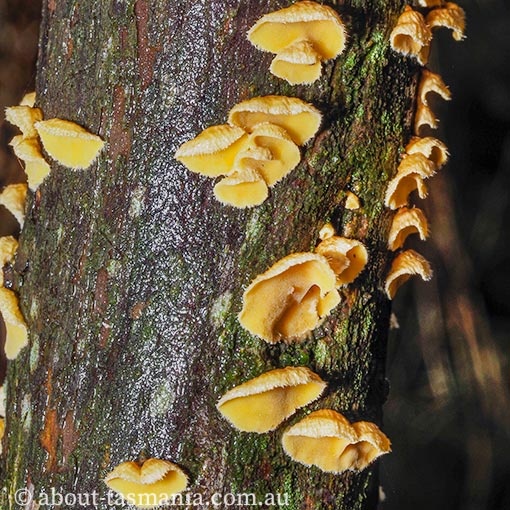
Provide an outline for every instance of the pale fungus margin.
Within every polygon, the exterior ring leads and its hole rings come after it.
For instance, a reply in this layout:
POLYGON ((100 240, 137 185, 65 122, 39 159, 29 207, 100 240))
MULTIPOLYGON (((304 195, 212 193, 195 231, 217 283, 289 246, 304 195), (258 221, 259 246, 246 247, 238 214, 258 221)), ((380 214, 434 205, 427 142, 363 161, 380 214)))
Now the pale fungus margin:
POLYGON ((393 29, 390 35, 390 43, 393 50, 402 55, 414 57, 420 65, 425 65, 428 61, 430 50, 430 45, 432 38, 432 33, 425 20, 422 14, 413 10, 410 6, 406 6, 403 12, 398 19, 396 25, 393 29))
POLYGON ((25 208, 27 189, 27 185, 20 183, 18 184, 11 184, 6 186, 0 193, 0 205, 3 205, 17 220, 21 228, 23 227, 25 216, 25 208))
POLYGON ((141 464, 131 461, 124 462, 115 467, 104 479, 104 483, 123 498, 127 502, 138 508, 144 509, 157 507, 166 502, 173 496, 185 490, 188 484, 188 477, 180 467, 169 461, 151 458, 141 464))
POLYGON ((392 222, 388 239, 388 248, 392 251, 402 248, 408 236, 415 233, 418 234, 419 238, 423 241, 427 239, 429 232, 428 222, 425 215, 421 209, 415 207, 411 208, 404 207, 397 210, 392 222))
POLYGON ((435 164, 437 169, 439 169, 447 163, 449 156, 448 150, 445 144, 437 138, 431 137, 412 137, 405 150, 407 154, 411 154, 420 153, 435 164))
POLYGON ((23 138, 36 138, 38 135, 35 127, 35 123, 40 121, 44 118, 41 109, 23 105, 19 105, 5 108, 5 119, 14 126, 18 127, 22 134, 23 138))
POLYGON ((98 136, 91 133, 81 126, 71 121, 54 118, 52 119, 40 121, 35 123, 35 127, 45 150, 52 158, 64 166, 73 169, 85 169, 90 167, 94 162, 105 145, 104 141, 98 136))
POLYGON ((327 385, 319 376, 306 367, 287 367, 268 371, 257 377, 239 385, 230 390, 222 396, 217 405, 218 410, 236 429, 247 432, 265 433, 275 429, 285 420, 294 414, 298 409, 307 405, 316 400, 323 392, 327 385))
POLYGON ((413 250, 407 250, 402 252, 394 259, 389 272, 386 278, 384 286, 386 294, 391 301, 394 298, 398 289, 413 275, 419 275, 424 281, 428 281, 433 277, 433 272, 429 263, 422 255, 413 250))
POLYGON ((268 342, 301 340, 311 331, 316 328, 340 301, 340 296, 336 289, 336 276, 325 257, 315 253, 294 253, 278 261, 269 269, 255 278, 243 293, 243 307, 239 317, 240 324, 248 331, 268 342))
POLYGON ((445 4, 429 12, 426 18, 427 25, 432 29, 443 27, 452 30, 452 36, 455 41, 462 41, 465 37, 466 18, 464 10, 458 5, 452 2, 446 2, 445 4))
POLYGON ((346 196, 345 204, 344 205, 345 209, 350 210, 358 210, 361 206, 358 196, 350 191, 347 191, 346 196))
POLYGON ((249 41, 260 50, 276 54, 270 66, 270 72, 275 76, 286 80, 291 84, 310 84, 316 81, 322 74, 321 62, 335 58, 341 54, 345 47, 347 36, 345 26, 340 16, 333 8, 308 0, 304 0, 282 9, 267 14, 261 17, 248 32, 247 36, 249 41))
POLYGON ((29 187, 32 191, 36 191, 39 186, 49 174, 51 170, 50 166, 44 158, 42 152, 40 144, 37 138, 24 139, 20 136, 16 136, 11 141, 9 145, 12 146, 14 154, 25 164, 24 169, 29 187))
POLYGON ((0 312, 4 321, 6 329, 5 352, 7 359, 11 360, 16 358, 22 348, 26 346, 28 342, 27 326, 22 313, 19 307, 18 299, 16 295, 12 290, 4 288, 0 288, 0 312))
POLYGON ((268 186, 260 174, 255 169, 246 168, 242 170, 233 172, 221 180, 215 185, 213 190, 215 198, 221 203, 239 208, 253 207, 261 204, 268 198, 268 186))
POLYGON ((362 421, 351 424, 342 414, 330 409, 323 409, 314 412, 286 430, 282 437, 282 444, 285 452, 293 460, 307 466, 314 466, 325 472, 339 474, 349 471, 361 471, 370 465, 381 456, 391 452, 391 442, 375 423, 362 421))
POLYGON ((6 264, 13 262, 18 246, 18 241, 12 236, 2 236, 0 239, 0 287, 4 286, 4 276, 3 269, 6 264))

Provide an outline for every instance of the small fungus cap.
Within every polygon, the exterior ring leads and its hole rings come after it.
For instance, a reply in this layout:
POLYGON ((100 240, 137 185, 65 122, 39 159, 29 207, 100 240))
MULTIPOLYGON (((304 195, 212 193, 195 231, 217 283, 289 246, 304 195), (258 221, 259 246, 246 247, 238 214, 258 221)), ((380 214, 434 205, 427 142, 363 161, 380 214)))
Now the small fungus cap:
POLYGON ((271 343, 275 343, 282 339, 291 340, 301 338, 320 324, 321 320, 339 303, 340 297, 336 289, 336 277, 326 258, 321 255, 312 253, 296 253, 283 258, 277 262, 268 270, 256 278, 245 291, 243 297, 243 308, 239 316, 240 324, 251 333, 271 343))
POLYGON ((285 48, 299 40, 305 40, 312 44, 314 49, 320 56, 322 60, 332 59, 340 54, 344 50, 346 39, 345 27, 338 13, 330 7, 306 0, 294 4, 289 7, 267 14, 258 20, 248 33, 248 38, 257 48, 274 53, 278 53, 285 48))
POLYGON ((141 466, 134 462, 130 461, 119 464, 103 479, 107 486, 119 494, 129 503, 138 508, 154 508, 166 501, 173 495, 181 492, 187 488, 187 477, 180 467, 169 461, 158 459, 148 459, 141 466))
POLYGON ((445 144, 436 138, 432 137, 413 137, 406 147, 406 153, 411 154, 420 153, 435 164, 437 169, 439 169, 447 163, 449 155, 448 150, 445 144))
POLYGON ((241 159, 245 162, 250 159, 253 166, 270 187, 277 183, 297 166, 301 158, 299 149, 285 129, 276 125, 268 123, 263 123, 255 126, 248 140, 249 151, 246 151, 239 155, 236 161, 242 169, 243 162, 239 160, 241 159))
POLYGON ((424 281, 428 281, 432 278, 433 274, 430 264, 424 257, 413 250, 406 250, 398 255, 394 260, 385 282, 385 291, 389 299, 393 299, 399 287, 408 280, 412 275, 420 275, 424 281))
POLYGON ((25 214, 25 208, 27 189, 27 184, 12 184, 5 187, 0 194, 0 205, 3 205, 16 219, 21 227, 23 227, 25 214))
POLYGON ((25 172, 27 176, 28 184, 31 190, 35 191, 51 171, 51 168, 42 155, 41 148, 39 142, 36 138, 22 139, 20 141, 19 137, 14 137, 10 144, 11 145, 16 156, 25 163, 25 172))
POLYGON ((430 43, 432 39, 432 34, 422 14, 414 10, 407 5, 404 11, 397 20, 397 23, 390 35, 390 41, 392 49, 398 53, 415 57, 422 66, 427 63, 430 50, 430 43))
POLYGON ((55 118, 34 123, 35 127, 45 150, 51 157, 66 167, 74 169, 85 169, 91 166, 104 146, 104 142, 100 137, 89 132, 81 126, 73 122, 55 118))
POLYGON ((5 117, 8 122, 19 128, 22 133, 24 138, 34 138, 39 136, 35 127, 35 123, 43 119, 42 110, 28 106, 13 106, 5 109, 5 117))
POLYGON ((341 473, 348 470, 357 471, 364 469, 378 457, 390 451, 390 443, 388 439, 375 424, 367 422, 359 422, 352 424, 342 415, 335 411, 326 409, 317 411, 312 413, 296 424, 285 431, 282 437, 282 442, 285 452, 294 460, 308 466, 313 465, 326 472, 341 473))
POLYGON ((297 41, 284 49, 275 56, 270 67, 270 72, 274 75, 285 80, 292 85, 301 84, 310 84, 319 79, 322 71, 320 55, 316 53, 312 45, 307 41, 297 41))
POLYGON ((190 170, 197 173, 211 177, 215 177, 229 174, 233 169, 235 159, 239 152, 246 148, 247 136, 244 130, 236 126, 224 125, 217 125, 207 128, 193 139, 181 145, 175 154, 175 158, 182 163, 190 170))
POLYGON ((317 399, 325 389, 326 383, 316 374, 305 367, 287 367, 269 371, 228 391, 220 400, 217 405, 218 410, 236 429, 248 432, 264 433, 274 429, 297 410, 317 399))
POLYGON ((336 275, 336 284, 338 287, 352 283, 364 268, 368 260, 368 253, 364 245, 358 240, 346 238, 338 236, 333 236, 322 241, 316 248, 316 252, 324 256, 327 260, 336 275))
POLYGON ((15 359, 21 349, 27 345, 28 341, 28 337, 26 324, 22 314, 19 308, 18 299, 15 293, 9 289, 1 287, 0 290, 0 309, 6 328, 5 352, 8 360, 15 359))
POLYGON ((287 131, 294 142, 298 145, 302 145, 313 137, 319 129, 322 117, 320 112, 313 106, 295 97, 277 96, 265 96, 249 99, 234 106, 229 113, 228 120, 229 124, 240 127, 251 133, 257 125, 267 122, 279 126, 287 131))
POLYGON ((405 207, 398 209, 393 219, 388 240, 388 247, 391 251, 395 251, 403 246, 408 236, 414 233, 418 234, 421 240, 425 241, 428 236, 428 222, 422 210, 418 208, 408 208, 405 207))
POLYGON ((451 2, 447 2, 441 8, 435 9, 429 12, 426 18, 426 21, 430 28, 444 27, 452 30, 452 36, 457 41, 462 41, 465 37, 464 33, 466 24, 466 18, 464 10, 456 4, 451 2))
POLYGON ((402 160, 397 171, 396 175, 388 184, 385 196, 385 205, 391 209, 395 209, 407 205, 410 193, 416 189, 421 199, 427 197, 427 189, 422 181, 434 175, 436 170, 436 165, 421 153, 414 154, 406 155, 402 160))
POLYGON ((235 171, 228 176, 219 181, 214 187, 214 194, 217 200, 224 204, 239 208, 253 207, 259 205, 265 201, 268 196, 268 191, 267 184, 256 170, 247 167, 242 170, 235 171))
POLYGON ((16 252, 18 247, 18 241, 12 236, 2 236, 0 239, 0 269, 8 263, 13 261, 16 252))
POLYGON ((333 237, 336 233, 336 231, 332 224, 329 222, 325 224, 324 224, 322 228, 320 229, 319 234, 319 238, 323 241, 326 239, 333 237))
POLYGON ((360 208, 360 201, 358 197, 353 193, 349 191, 347 191, 346 195, 345 208, 348 210, 356 210, 360 208))
POLYGON ((434 73, 427 69, 423 69, 421 75, 418 91, 419 102, 420 102, 428 107, 428 93, 434 93, 446 100, 451 100, 451 93, 439 74, 434 73))
POLYGON ((25 106, 34 107, 36 99, 36 92, 34 91, 35 92, 31 92, 24 95, 19 104, 21 106, 25 106))

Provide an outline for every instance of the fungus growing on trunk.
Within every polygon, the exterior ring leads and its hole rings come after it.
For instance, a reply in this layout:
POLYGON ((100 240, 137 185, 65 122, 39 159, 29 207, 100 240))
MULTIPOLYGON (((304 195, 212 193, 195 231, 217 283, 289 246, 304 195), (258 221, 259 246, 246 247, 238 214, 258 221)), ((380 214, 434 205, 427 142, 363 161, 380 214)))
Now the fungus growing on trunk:
POLYGON ((418 208, 408 208, 405 207, 398 209, 393 219, 388 240, 388 248, 393 251, 395 251, 403 246, 408 236, 414 233, 417 233, 422 241, 426 240, 428 233, 428 222, 422 210, 418 208))
POLYGON ((0 194, 0 205, 3 205, 17 220, 22 229, 24 222, 27 185, 19 183, 21 184, 12 184, 5 187, 0 194))
POLYGON ((406 250, 398 255, 394 260, 385 282, 385 290, 389 299, 393 299, 399 287, 408 280, 412 275, 420 275, 424 281, 429 281, 432 277, 433 273, 430 264, 424 257, 413 250, 406 250))
POLYGON ((446 145, 435 137, 426 137, 422 138, 414 136, 406 147, 406 153, 411 154, 420 153, 435 164, 437 169, 439 169, 447 163, 449 155, 446 145))
POLYGON ((19 104, 21 106, 25 106, 34 107, 36 99, 36 91, 25 94, 19 104))
POLYGON ((42 120, 43 116, 42 111, 38 108, 33 108, 29 106, 13 106, 5 109, 5 120, 19 128, 22 133, 24 138, 36 138, 38 134, 35 127, 35 123, 42 120))
POLYGON ((456 41, 460 41, 464 39, 465 26, 466 22, 464 10, 456 4, 451 2, 446 2, 444 5, 429 12, 426 18, 426 22, 431 29, 440 27, 444 27, 452 30, 452 36, 456 41))
POLYGON ((326 258, 321 255, 312 253, 296 253, 285 257, 277 262, 268 270, 256 278, 245 291, 243 297, 243 307, 239 317, 241 325, 251 333, 271 343, 286 340, 300 339, 320 324, 321 320, 340 302, 340 297, 336 289, 336 277, 326 258))
POLYGON ((336 230, 330 222, 324 224, 323 227, 322 227, 319 232, 319 237, 322 241, 326 239, 330 238, 336 234, 336 230))
POLYGON ((323 471, 338 474, 347 471, 360 471, 366 468, 379 457, 391 451, 391 445, 389 440, 375 424, 370 422, 357 422, 352 424, 341 414, 332 410, 326 409, 314 412, 285 431, 282 437, 282 442, 285 452, 295 461, 308 466, 315 466, 323 471))
POLYGON ((326 384, 318 375, 305 367, 287 367, 269 371, 230 390, 221 398, 217 405, 218 410, 234 427, 241 431, 263 433, 273 430, 298 409, 316 400, 324 391, 326 384))
POLYGON ((422 14, 413 10, 410 6, 406 6, 404 11, 397 20, 397 23, 390 35, 390 41, 392 49, 398 53, 415 57, 421 66, 427 63, 430 50, 430 43, 432 39, 432 34, 430 28, 428 27, 422 14))
POLYGON ((316 252, 325 257, 336 275, 336 283, 337 287, 349 284, 354 281, 364 268, 368 260, 368 253, 365 247, 360 241, 337 236, 332 236, 322 241, 316 248, 316 252))
POLYGON ((17 295, 12 290, 4 288, 0 288, 0 312, 3 318, 6 329, 5 352, 7 359, 15 359, 23 347, 27 345, 28 341, 27 329, 25 321, 19 307, 17 295))
POLYGON ((228 121, 231 125, 240 127, 248 132, 252 132, 256 126, 265 122, 277 125, 286 130, 297 145, 302 145, 312 138, 319 129, 322 117, 320 112, 312 105, 305 102, 298 98, 272 95, 252 98, 235 105, 229 112, 228 121))
POLYGON ((18 247, 18 241, 12 236, 4 236, 0 238, 0 287, 2 287, 4 283, 4 279, 3 268, 6 264, 12 262, 18 247))
POLYGON ((36 191, 39 186, 51 171, 51 168, 42 155, 40 144, 37 138, 31 138, 25 139, 21 136, 17 136, 12 139, 10 143, 16 156, 25 163, 24 169, 27 176, 28 186, 32 191, 36 191))
POLYGON ((312 83, 321 76, 321 62, 334 58, 341 54, 345 47, 346 38, 345 27, 338 13, 330 7, 306 0, 297 2, 289 7, 267 14, 258 20, 248 33, 248 38, 258 49, 276 54, 270 68, 271 73, 293 84, 312 83))
POLYGON ((235 171, 228 176, 219 181, 214 187, 214 194, 217 200, 224 204, 230 205, 239 208, 253 207, 260 204, 265 201, 268 195, 268 188, 265 181, 257 171, 249 168, 242 169, 244 170, 235 171))
POLYGON ((91 133, 79 125, 69 121, 55 118, 34 123, 45 150, 52 158, 63 165, 72 169, 85 169, 91 166, 104 146, 104 141, 98 136, 91 133))
POLYGON ((235 159, 239 152, 245 149, 247 145, 248 136, 244 130, 238 127, 227 125, 215 125, 206 129, 193 139, 182 144, 176 152, 174 157, 192 171, 206 176, 213 177, 229 174, 233 170, 235 159))
POLYGON ((180 467, 171 462, 158 459, 148 459, 141 465, 131 461, 121 463, 112 470, 104 479, 106 485, 120 495, 127 502, 138 508, 153 508, 159 506, 176 494, 185 490, 187 486, 187 477, 180 467))
POLYGON ((430 108, 428 104, 428 93, 434 93, 446 100, 451 100, 451 94, 448 88, 444 83, 440 76, 426 69, 422 71, 418 92, 418 97, 415 118, 415 133, 419 134, 422 127, 426 125, 433 129, 437 129, 439 122, 430 108))
POLYGON ((435 164, 420 153, 406 155, 402 160, 398 168, 396 176, 389 182, 385 196, 385 205, 391 209, 396 209, 407 205, 410 193, 417 189, 419 197, 423 199, 427 196, 427 189, 423 181, 424 180, 434 175, 436 170, 435 164))
POLYGON ((353 193, 349 191, 347 191, 346 195, 345 208, 348 210, 356 210, 360 208, 360 201, 358 197, 353 193))

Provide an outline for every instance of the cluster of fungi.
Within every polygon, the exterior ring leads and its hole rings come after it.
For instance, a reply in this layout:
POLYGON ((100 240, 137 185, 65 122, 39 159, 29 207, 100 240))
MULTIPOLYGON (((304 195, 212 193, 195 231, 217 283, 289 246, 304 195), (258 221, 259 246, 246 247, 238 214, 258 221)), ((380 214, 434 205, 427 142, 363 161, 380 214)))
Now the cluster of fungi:
MULTIPOLYGON (((322 115, 314 106, 294 97, 266 96, 248 99, 234 106, 228 114, 227 124, 211 126, 176 150, 175 158, 192 171, 211 178, 223 177, 214 185, 214 195, 220 202, 237 208, 254 207, 267 200, 269 190, 297 167, 301 159, 300 147, 314 138, 321 125, 322 115)), ((358 240, 339 236, 331 224, 327 222, 318 234, 320 240, 314 252, 293 253, 276 262, 245 289, 239 321, 244 329, 268 343, 301 341, 324 320, 341 301, 340 289, 352 283, 364 269, 369 257, 366 247, 358 240)), ((347 36, 344 24, 336 11, 329 7, 306 0, 264 16, 248 31, 248 39, 256 48, 275 54, 269 72, 291 84, 311 84, 321 76, 323 62, 337 57, 344 50, 347 36)), ((26 95, 18 106, 7 108, 6 119, 22 131, 10 143, 16 156, 23 162, 28 184, 8 185, 0 194, 0 201, 23 226, 27 188, 35 192, 52 168, 44 154, 70 169, 86 169, 95 161, 104 144, 101 139, 73 122, 57 119, 44 120, 41 109, 35 107, 35 92, 26 95)), ((437 128, 438 122, 428 104, 429 92, 450 100, 450 92, 438 75, 423 67, 421 72, 414 126, 415 135, 409 142, 395 175, 388 184, 384 200, 386 206, 395 212, 388 239, 389 251, 401 250, 408 236, 416 232, 423 241, 428 237, 428 222, 422 210, 408 206, 409 195, 416 189, 420 199, 428 196, 425 181, 436 173, 448 160, 447 146, 432 136, 419 137, 423 127, 437 128)), ((282 448, 293 460, 329 473, 363 470, 382 455, 390 452, 390 441, 374 423, 363 421, 351 423, 340 413, 331 409, 318 409, 285 430, 282 436, 282 448)), ((232 426, 241 431, 261 434, 273 431, 300 409, 318 400, 328 384, 307 367, 288 366, 268 371, 227 391, 217 403, 217 409, 232 426)), ((167 460, 151 458, 142 462, 126 461, 114 468, 104 480, 108 487, 139 508, 149 508, 186 489, 189 479, 180 467, 167 460), (144 503, 132 495, 154 495, 153 501, 144 503)), ((427 9, 426 16, 407 6, 390 35, 391 48, 416 60, 422 67, 427 64, 433 28, 450 27, 456 40, 462 40, 464 32, 464 12, 457 5, 439 0, 418 0, 420 6, 427 9)), ((5 353, 12 360, 28 342, 27 328, 14 291, 4 286, 4 275, 0 270, 0 309, 7 331, 5 353)), ((433 275, 429 263, 414 250, 403 250, 395 257, 385 281, 385 292, 392 300, 399 286, 416 273, 426 281, 433 275)), ((13 263, 18 244, 13 236, 0 237, 0 267, 13 263)), ((360 209, 360 202, 354 193, 346 192, 345 209, 360 209)), ((4 421, 2 417, 0 431, 3 436, 4 421)))

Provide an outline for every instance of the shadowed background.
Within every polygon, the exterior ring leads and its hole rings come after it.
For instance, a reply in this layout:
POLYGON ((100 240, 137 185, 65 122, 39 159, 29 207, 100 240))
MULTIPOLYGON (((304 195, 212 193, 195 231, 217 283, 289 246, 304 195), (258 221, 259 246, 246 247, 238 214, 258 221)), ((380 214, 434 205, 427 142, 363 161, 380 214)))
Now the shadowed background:
MULTIPOLYGON (((417 510, 502 510, 510 508, 510 411, 509 382, 510 278, 508 245, 510 154, 510 7, 506 0, 462 0, 468 19, 467 40, 461 43, 454 42, 447 31, 435 32, 431 68, 440 73, 453 92, 453 102, 435 106, 442 124, 437 136, 446 142, 452 155, 448 166, 430 182, 430 198, 417 204, 424 209, 431 223, 431 240, 424 244, 414 240, 408 243, 429 258, 435 268, 435 278, 428 284, 413 282, 401 288, 394 305, 395 326, 390 336, 388 356, 388 375, 391 391, 385 410, 385 431, 393 441, 393 453, 381 462, 382 488, 386 498, 380 507, 390 510, 410 509, 417 510)), ((3 108, 18 103, 24 93, 33 90, 40 5, 38 1, 0 0, 0 185, 23 181, 23 175, 7 144, 17 132, 3 121, 3 108)), ((0 235, 17 234, 17 223, 0 206, 0 235)))

